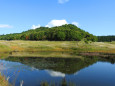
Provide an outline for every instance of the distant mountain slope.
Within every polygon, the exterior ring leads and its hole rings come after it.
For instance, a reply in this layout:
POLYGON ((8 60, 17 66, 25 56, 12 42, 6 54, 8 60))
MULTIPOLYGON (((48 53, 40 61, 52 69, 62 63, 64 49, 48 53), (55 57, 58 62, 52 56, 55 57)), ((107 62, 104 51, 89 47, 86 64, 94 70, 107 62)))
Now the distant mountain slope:
POLYGON ((88 40, 93 41, 97 41, 97 37, 92 34, 89 33, 81 29, 74 25, 70 24, 65 24, 67 25, 64 25, 56 27, 49 28, 47 27, 42 27, 34 29, 29 30, 21 33, 16 33, 12 34, 2 35, 0 36, 0 40, 43 40, 58 41, 78 41, 83 40, 90 41, 88 40))

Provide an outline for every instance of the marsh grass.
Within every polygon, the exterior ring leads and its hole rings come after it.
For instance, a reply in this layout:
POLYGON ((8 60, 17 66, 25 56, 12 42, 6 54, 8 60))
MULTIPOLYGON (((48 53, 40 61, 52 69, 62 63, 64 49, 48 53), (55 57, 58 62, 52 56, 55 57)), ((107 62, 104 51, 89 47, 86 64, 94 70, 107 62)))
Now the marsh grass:
POLYGON ((0 59, 4 59, 8 57, 9 55, 9 53, 0 52, 0 59))
POLYGON ((8 82, 5 78, 5 76, 1 76, 1 73, 0 76, 0 86, 12 86, 10 85, 9 84, 8 82))
POLYGON ((11 51, 10 48, 10 47, 5 44, 0 42, 0 52, 7 52, 11 51))
POLYGON ((82 56, 77 56, 79 55, 72 53, 74 52, 50 52, 46 51, 48 52, 12 52, 12 54, 8 56, 10 56, 13 57, 11 56, 16 57, 43 57, 47 58, 51 57, 56 58, 82 58, 82 56))
POLYGON ((18 40, 14 41, 0 41, 0 52, 31 52, 46 51, 65 51, 63 52, 67 51, 74 52, 72 51, 77 52, 98 52, 111 53, 115 53, 115 42, 90 42, 86 43, 83 41, 78 41, 80 42, 76 41, 27 41, 18 40))

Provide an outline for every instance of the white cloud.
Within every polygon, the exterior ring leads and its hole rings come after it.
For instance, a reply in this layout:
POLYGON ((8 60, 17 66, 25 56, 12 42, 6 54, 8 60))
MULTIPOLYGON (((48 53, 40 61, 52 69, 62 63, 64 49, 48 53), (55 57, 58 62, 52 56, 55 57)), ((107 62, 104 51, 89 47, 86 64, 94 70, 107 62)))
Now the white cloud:
POLYGON ((59 0, 57 1, 61 4, 68 2, 70 0, 59 0))
POLYGON ((36 25, 32 25, 31 29, 35 29, 40 27, 40 24, 36 25))
POLYGON ((65 77, 65 74, 60 72, 49 70, 45 70, 53 77, 65 77))
MULTIPOLYGON (((44 26, 46 27, 50 27, 61 26, 66 24, 70 24, 64 19, 62 20, 52 20, 46 25, 44 26)), ((35 29, 40 27, 42 25, 39 24, 37 25, 32 25, 31 29, 35 29)), ((70 23, 79 27, 79 23, 74 21, 75 22, 70 23)))
POLYGON ((77 22, 72 22, 73 25, 79 26, 79 23, 77 22))
POLYGON ((52 20, 45 26, 48 27, 61 26, 67 24, 68 24, 66 20, 52 20))
POLYGON ((7 24, 0 24, 0 28, 12 28, 12 26, 7 24))

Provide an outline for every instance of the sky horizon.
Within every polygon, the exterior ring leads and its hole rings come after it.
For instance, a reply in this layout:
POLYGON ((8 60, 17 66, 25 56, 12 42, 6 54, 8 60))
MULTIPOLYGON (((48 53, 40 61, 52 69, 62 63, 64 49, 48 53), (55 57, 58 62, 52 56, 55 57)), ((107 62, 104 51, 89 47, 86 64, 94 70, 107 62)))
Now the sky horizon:
POLYGON ((97 36, 106 35, 115 35, 115 23, 114 25, 115 19, 115 10, 114 12, 115 4, 115 0, 1 0, 0 3, 0 35, 4 34, 17 33, 18 33, 29 30, 30 29, 34 29, 34 28, 42 26, 47 27, 59 26, 65 24, 73 24, 88 32, 97 36))

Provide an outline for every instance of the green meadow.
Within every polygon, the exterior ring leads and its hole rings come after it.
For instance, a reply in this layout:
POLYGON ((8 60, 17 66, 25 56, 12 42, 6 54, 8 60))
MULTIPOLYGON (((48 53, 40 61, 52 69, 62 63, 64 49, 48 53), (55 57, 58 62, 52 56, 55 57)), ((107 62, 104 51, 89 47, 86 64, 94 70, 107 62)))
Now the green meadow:
POLYGON ((10 41, 6 41, 2 40, 1 42, 0 40, 0 52, 38 52, 45 51, 43 52, 48 51, 54 51, 58 52, 56 51, 73 52, 93 52, 108 53, 115 53, 115 42, 89 42, 87 43, 83 41, 24 41, 20 40, 10 41))

